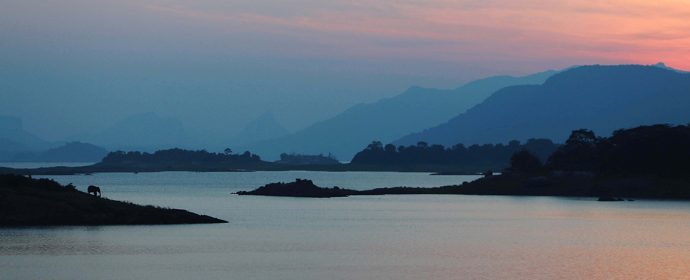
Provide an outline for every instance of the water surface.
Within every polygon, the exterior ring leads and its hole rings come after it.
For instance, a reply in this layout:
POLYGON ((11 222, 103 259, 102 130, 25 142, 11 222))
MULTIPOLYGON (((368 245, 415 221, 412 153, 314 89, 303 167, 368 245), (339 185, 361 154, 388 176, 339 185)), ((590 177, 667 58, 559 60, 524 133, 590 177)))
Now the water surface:
POLYGON ((35 168, 48 167, 63 166, 72 167, 85 166, 95 164, 92 162, 0 162, 0 167, 19 168, 35 168))
POLYGON ((475 179, 467 176, 431 176, 423 173, 307 172, 196 173, 190 172, 120 173, 52 177, 63 183, 71 182, 82 188, 89 184, 101 185, 105 196, 115 199, 187 209, 228 220, 229 224, 211 225, 68 227, 0 229, 0 279, 651 279, 683 279, 690 273, 690 204, 683 202, 644 201, 605 203, 582 199, 438 195, 372 196, 322 199, 237 196, 231 192, 250 189, 269 182, 308 178, 321 185, 359 189, 400 185, 419 186, 445 185, 475 179))

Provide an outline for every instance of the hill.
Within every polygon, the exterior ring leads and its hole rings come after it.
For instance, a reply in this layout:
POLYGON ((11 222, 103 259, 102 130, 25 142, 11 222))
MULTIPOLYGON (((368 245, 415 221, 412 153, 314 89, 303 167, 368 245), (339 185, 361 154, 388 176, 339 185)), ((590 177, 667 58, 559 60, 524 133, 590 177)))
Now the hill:
POLYGON ((412 87, 400 95, 378 101, 374 103, 356 105, 342 112, 331 118, 310 126, 302 130, 286 136, 249 145, 246 149, 260 154, 265 158, 277 158, 280 153, 325 154, 331 153, 341 159, 350 159, 357 152, 374 140, 389 142, 410 133, 435 125, 456 115, 479 103, 495 91, 507 86, 525 84, 540 84, 556 72, 548 71, 523 77, 497 76, 474 81, 455 89, 447 90, 412 87))
POLYGON ((123 151, 112 152, 105 156, 100 162, 85 168, 92 168, 95 170, 104 170, 130 172, 167 171, 232 171, 236 169, 250 169, 260 167, 271 163, 264 162, 256 155, 252 154, 248 151, 241 154, 223 153, 213 153, 202 150, 191 151, 175 148, 173 149, 161 150, 151 153, 143 152, 121 152, 123 151))
POLYGON ((0 175, 0 226, 31 226, 64 225, 119 225, 142 224, 185 224, 208 223, 225 223, 225 221, 211 217, 192 213, 184 210, 174 209, 168 209, 151 206, 144 206, 97 197, 78 191, 71 185, 63 186, 54 181, 46 179, 37 179, 16 175, 0 175))
POLYGON ((470 182, 464 182, 460 185, 445 186, 430 188, 406 187, 394 187, 365 190, 354 190, 336 187, 326 188, 315 186, 311 181, 300 179, 291 183, 277 183, 269 184, 254 190, 238 192, 239 195, 288 196, 301 197, 334 197, 359 195, 424 194, 493 195, 598 197, 600 201, 624 201, 623 197, 628 198, 690 200, 690 176, 687 171, 690 167, 690 126, 653 125, 617 130, 609 137, 597 137, 591 130, 579 129, 572 132, 565 145, 560 146, 548 159, 546 165, 525 149, 513 154, 510 166, 499 175, 488 174, 483 178, 470 182))
POLYGON ((406 136, 394 142, 398 145, 407 145, 425 141, 431 144, 451 145, 456 143, 473 144, 505 142, 512 139, 523 140, 531 138, 547 138, 559 143, 563 141, 571 128, 586 127, 590 128, 598 134, 609 134, 616 129, 656 123, 683 124, 690 121, 690 83, 690 74, 654 66, 627 65, 617 66, 602 66, 597 65, 572 68, 552 76, 543 85, 525 85, 508 87, 498 91, 482 103, 442 124, 426 130, 406 136))
POLYGON ((63 145, 40 152, 28 152, 15 155, 12 159, 12 161, 23 162, 98 162, 109 153, 107 150, 101 147, 86 143, 78 142, 70 142, 63 145))
POLYGON ((346 189, 341 189, 337 187, 329 188, 324 188, 317 186, 310 180, 297 179, 293 182, 283 183, 281 182, 268 184, 251 191, 241 191, 236 194, 241 195, 277 196, 300 197, 328 198, 333 197, 346 197, 354 191, 346 189))
POLYGON ((288 130, 278 122, 273 114, 268 112, 261 115, 249 123, 234 137, 228 142, 238 146, 281 137, 290 134, 288 130))
POLYGON ((526 161, 513 159, 511 168, 501 175, 482 179, 463 186, 460 191, 470 194, 515 195, 585 196, 600 197, 600 201, 622 201, 621 197, 630 198, 663 199, 690 199, 690 175, 686 172, 690 166, 690 126, 651 125, 627 129, 616 130, 611 137, 597 137, 591 130, 581 129, 573 131, 564 145, 551 155, 545 165, 539 167, 536 158, 537 166, 528 171, 522 167, 526 161))
POLYGON ((93 143, 111 150, 142 150, 146 151, 164 148, 181 147, 194 146, 195 141, 179 120, 171 117, 162 117, 154 113, 144 113, 128 117, 97 133, 83 137, 86 142, 93 143))
POLYGON ((21 153, 32 152, 45 149, 51 146, 52 144, 26 131, 21 120, 17 118, 6 116, 0 116, 0 161, 11 160, 16 154, 21 153))

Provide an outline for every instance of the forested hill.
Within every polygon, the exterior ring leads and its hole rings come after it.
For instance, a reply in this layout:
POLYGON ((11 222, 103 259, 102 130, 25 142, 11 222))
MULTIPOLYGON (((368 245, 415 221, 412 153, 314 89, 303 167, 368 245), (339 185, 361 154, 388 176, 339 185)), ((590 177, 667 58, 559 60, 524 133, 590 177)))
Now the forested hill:
POLYGON ((432 144, 452 145, 456 143, 463 143, 467 145, 489 143, 504 143, 512 139, 523 140, 531 138, 545 138, 562 143, 571 129, 588 128, 601 135, 608 135, 617 129, 661 123, 678 124, 686 124, 690 118, 690 74, 680 72, 655 66, 624 65, 622 66, 586 66, 574 68, 555 74, 542 85, 517 86, 505 88, 495 93, 482 103, 442 124, 418 133, 409 135, 393 143, 397 145, 408 145, 423 141, 432 144))
POLYGON ((436 89, 417 87, 412 87, 401 94, 372 103, 356 105, 328 119, 286 136, 249 145, 246 149, 256 152, 266 158, 276 158, 280 153, 325 154, 330 153, 341 159, 348 159, 363 148, 373 139, 389 142, 408 134, 441 123, 481 102, 494 92, 507 86, 526 84, 541 84, 556 71, 546 71, 522 77, 498 76, 473 81, 455 89, 436 89))
POLYGON ((407 167, 432 166, 445 170, 449 169, 470 170, 483 171, 487 169, 498 171, 508 167, 510 158, 515 152, 526 150, 536 155, 543 161, 557 149, 558 145, 547 139, 531 139, 524 143, 517 141, 510 141, 507 145, 501 144, 494 144, 474 145, 467 147, 461 144, 457 144, 450 147, 445 147, 441 145, 430 145, 424 142, 420 142, 415 145, 397 147, 391 144, 384 145, 378 141, 373 142, 365 149, 356 154, 351 163, 352 165, 371 166, 407 167))
POLYGON ((163 169, 176 170, 217 169, 221 170, 229 168, 255 168, 264 164, 269 164, 258 156, 247 151, 240 154, 234 154, 229 150, 225 153, 215 153, 202 150, 194 151, 193 150, 175 149, 160 150, 153 153, 139 152, 111 152, 100 162, 94 166, 105 168, 110 167, 124 167, 132 169, 142 168, 143 169, 163 169))

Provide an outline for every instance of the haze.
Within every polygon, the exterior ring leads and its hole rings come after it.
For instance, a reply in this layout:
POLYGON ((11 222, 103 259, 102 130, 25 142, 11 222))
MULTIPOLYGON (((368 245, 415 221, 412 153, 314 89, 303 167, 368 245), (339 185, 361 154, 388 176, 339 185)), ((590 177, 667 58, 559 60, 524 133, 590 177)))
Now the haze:
POLYGON ((210 1, 25 1, 4 0, 0 12, 0 113, 23 118, 26 129, 47 140, 60 141, 94 133, 129 116, 150 112, 177 119, 188 128, 218 136, 233 135, 262 114, 270 111, 289 130, 294 131, 331 116, 353 105, 395 95, 414 85, 441 88, 453 88, 473 79, 498 74, 518 75, 591 63, 633 63, 650 64, 661 60, 676 68, 690 69, 690 5, 685 1, 655 1, 619 0, 596 3, 581 1, 340 1, 210 1))

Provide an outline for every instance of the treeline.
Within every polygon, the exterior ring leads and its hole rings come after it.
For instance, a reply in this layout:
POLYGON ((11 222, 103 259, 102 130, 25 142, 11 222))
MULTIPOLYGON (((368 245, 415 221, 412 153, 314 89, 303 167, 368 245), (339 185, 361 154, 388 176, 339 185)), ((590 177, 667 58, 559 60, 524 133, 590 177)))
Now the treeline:
MULTIPOLYGON (((636 198, 655 199, 690 199, 690 126, 653 125, 615 131, 610 137, 598 137, 590 130, 582 129, 573 131, 565 144, 561 146, 547 159, 546 164, 527 149, 519 150, 510 157, 511 166, 500 175, 487 174, 484 178, 458 185, 432 188, 397 187, 359 191, 335 187, 329 188, 321 188, 306 180, 298 180, 293 183, 269 184, 252 191, 237 193, 244 195, 290 196, 307 197, 328 197, 358 195, 413 194, 452 194, 593 197, 599 197, 599 201, 629 201, 636 198)), ((389 152, 388 156, 401 153, 399 148, 388 146, 388 151, 378 143, 373 143, 362 155, 378 155, 380 159, 385 159, 384 153, 389 152)), ((448 154, 453 149, 433 148, 421 144, 414 147, 420 152, 428 152, 433 149, 441 154, 448 154)), ((410 147, 404 147, 402 154, 410 147)))
POLYGON ((325 155, 321 154, 317 155, 309 155, 290 153, 292 154, 282 153, 279 160, 275 162, 279 164, 292 165, 337 165, 341 163, 331 154, 325 155))
POLYGON ((236 164, 261 163, 262 161, 260 157, 247 151, 241 154, 233 154, 229 149, 224 153, 215 153, 202 150, 187 150, 175 148, 174 149, 160 150, 153 153, 141 152, 136 151, 130 152, 119 151, 110 153, 103 158, 100 164, 113 165, 118 165, 135 163, 139 164, 144 163, 148 164, 171 163, 182 163, 189 164, 193 163, 202 164, 236 164))
POLYGON ((493 176, 481 179, 462 186, 460 192, 467 194, 525 195, 580 196, 598 196, 600 201, 621 201, 625 198, 678 199, 690 199, 690 126, 653 125, 615 131, 610 137, 597 137, 591 130, 583 129, 573 131, 565 144, 552 154, 544 165, 537 157, 526 151, 520 151, 511 158, 511 167, 505 170, 501 176, 493 176))
POLYGON ((501 144, 474 145, 466 147, 461 143, 448 148, 441 145, 430 145, 424 142, 420 142, 416 145, 397 147, 391 144, 384 145, 378 141, 374 141, 365 149, 354 156, 351 163, 361 165, 378 165, 401 166, 424 165, 451 166, 472 166, 493 167, 499 169, 507 167, 512 155, 519 151, 526 150, 544 160, 557 149, 558 145, 547 139, 530 139, 524 144, 516 140, 510 141, 507 145, 501 144))
MULTIPOLYGON (((669 178, 690 177, 690 126, 653 125, 615 131, 611 137, 598 137, 590 130, 582 129, 573 131, 565 144, 559 148, 550 156, 541 170, 551 172, 558 171, 588 173, 599 176, 653 176, 669 178)), ((523 154, 513 157, 513 169, 534 169, 534 159, 530 160, 523 154)))

